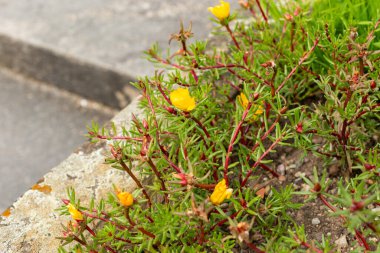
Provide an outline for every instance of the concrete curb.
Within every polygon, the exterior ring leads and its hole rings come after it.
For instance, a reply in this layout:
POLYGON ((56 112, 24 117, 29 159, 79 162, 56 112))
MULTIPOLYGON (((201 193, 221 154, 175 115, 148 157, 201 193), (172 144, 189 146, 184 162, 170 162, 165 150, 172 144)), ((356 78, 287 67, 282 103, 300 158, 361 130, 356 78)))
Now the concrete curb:
MULTIPOLYGON (((112 191, 112 184, 117 185, 127 190, 133 190, 135 186, 134 182, 126 173, 112 168, 108 165, 104 164, 104 158, 108 150, 106 143, 102 142, 97 144, 86 143, 74 153, 44 176, 42 180, 29 190, 12 205, 8 211, 10 212, 9 216, 0 216, 0 252, 8 253, 37 252, 55 252, 61 242, 55 237, 62 236, 60 224, 64 224, 69 221, 70 217, 62 217, 54 210, 62 205, 61 198, 67 198, 66 190, 69 186, 75 189, 77 198, 84 204, 89 203, 91 198, 98 200, 112 191)), ((138 108, 139 97, 112 119, 118 128, 124 127, 129 129, 133 112, 137 117, 143 114, 138 108)))
POLYGON ((7 35, 0 34, 0 65, 25 76, 35 80, 53 85, 57 87, 77 94, 85 98, 99 102, 111 107, 120 109, 125 107, 128 104, 138 95, 138 91, 129 83, 136 79, 107 68, 82 61, 68 55, 60 54, 55 51, 12 38, 7 35))

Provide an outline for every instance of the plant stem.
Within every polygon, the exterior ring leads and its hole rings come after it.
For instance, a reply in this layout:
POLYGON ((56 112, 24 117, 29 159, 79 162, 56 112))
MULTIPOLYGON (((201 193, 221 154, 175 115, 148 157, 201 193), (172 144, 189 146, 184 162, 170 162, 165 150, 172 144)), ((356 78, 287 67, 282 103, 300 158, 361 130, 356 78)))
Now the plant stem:
POLYGON ((87 225, 86 225, 85 229, 86 227, 86 229, 92 236, 96 237, 96 235, 94 231, 87 225))
POLYGON ((260 157, 255 163, 252 167, 248 172, 246 176, 241 185, 241 187, 244 187, 246 184, 248 180, 248 179, 253 172, 253 169, 257 167, 260 163, 263 158, 264 160, 264 158, 278 143, 282 140, 283 136, 280 136, 276 141, 272 143, 272 144, 260 157))
POLYGON ((266 23, 268 23, 268 19, 265 14, 263 10, 259 0, 256 0, 256 2, 258 6, 262 16, 266 23))
POLYGON ((121 158, 119 161, 119 162, 122 167, 134 181, 138 187, 142 189, 142 191, 148 202, 149 207, 151 207, 152 203, 150 198, 147 192, 140 181, 139 180, 132 172, 131 170, 121 158))
POLYGON ((107 245, 105 245, 105 249, 112 253, 117 253, 117 251, 116 251, 109 246, 107 245))
POLYGON ((311 49, 302 57, 301 58, 298 63, 291 71, 288 75, 283 81, 277 89, 276 92, 277 93, 282 89, 285 84, 294 74, 300 65, 302 65, 304 61, 308 59, 310 55, 315 49, 319 42, 319 38, 317 38, 314 42, 314 43, 311 49))
POLYGON ((82 214, 89 217, 94 219, 98 219, 105 222, 109 223, 117 227, 122 230, 128 229, 128 227, 123 225, 121 225, 117 223, 116 222, 106 218, 100 217, 98 215, 94 215, 90 213, 83 211, 78 210, 82 213, 82 214))
POLYGON ((165 198, 165 202, 168 203, 169 201, 168 195, 164 180, 162 178, 161 174, 158 170, 156 166, 153 162, 149 156, 147 159, 147 162, 160 182, 161 184, 161 190, 165 192, 164 194, 165 198))
POLYGON ((244 243, 251 249, 255 252, 258 253, 265 253, 265 251, 263 251, 258 248, 252 243, 245 240, 244 239, 244 243))
POLYGON ((189 113, 185 112, 184 111, 184 116, 187 118, 189 118, 193 120, 202 130, 208 139, 210 139, 210 135, 206 128, 205 127, 199 120, 189 113))
MULTIPOLYGON (((355 229, 355 236, 357 240, 359 243, 359 245, 364 246, 364 247, 366 250, 370 250, 370 248, 365 238, 359 230, 355 229)), ((333 212, 335 213, 337 210, 337 208, 331 205, 324 196, 320 193, 318 195, 319 198, 323 203, 326 206, 333 212)), ((347 218, 344 216, 340 215, 340 216, 342 219, 342 220, 346 221, 347 218)))
POLYGON ((323 253, 323 251, 319 249, 318 249, 304 241, 301 241, 296 235, 295 237, 296 241, 298 241, 301 243, 299 244, 317 253, 323 253))
MULTIPOLYGON (((129 209, 128 207, 125 211, 125 216, 127 220, 128 220, 132 227, 135 227, 137 225, 131 218, 129 214, 129 209)), ((142 227, 138 227, 136 228, 144 234, 154 239, 155 237, 156 236, 152 233, 146 230, 142 227)))
POLYGON ((216 184, 205 184, 193 183, 192 185, 198 188, 205 189, 209 190, 214 189, 216 184))
POLYGON ((239 44, 236 39, 234 35, 233 34, 232 30, 230 28, 228 22, 225 26, 230 35, 230 36, 232 39, 234 43, 238 50, 239 49, 240 51, 240 47, 239 44))
POLYGON ((87 133, 93 137, 95 137, 99 139, 108 140, 108 139, 117 140, 127 140, 142 141, 142 138, 133 137, 125 136, 109 136, 101 135, 97 133, 91 131, 87 133))
POLYGON ((79 243, 84 246, 87 246, 87 244, 82 240, 75 235, 73 235, 73 239, 79 243))
POLYGON ((227 175, 230 157, 230 155, 232 151, 234 143, 236 140, 240 131, 240 129, 245 120, 252 105, 252 102, 249 102, 244 112, 243 113, 242 118, 236 127, 230 141, 227 152, 225 160, 224 169, 224 177, 227 187, 229 184, 228 177, 227 175))

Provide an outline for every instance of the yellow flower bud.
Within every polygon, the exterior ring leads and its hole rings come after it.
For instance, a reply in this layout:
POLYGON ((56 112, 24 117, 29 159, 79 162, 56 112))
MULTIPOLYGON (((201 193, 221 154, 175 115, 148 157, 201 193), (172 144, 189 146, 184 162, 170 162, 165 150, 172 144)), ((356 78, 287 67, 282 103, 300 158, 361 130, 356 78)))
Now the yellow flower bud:
POLYGON ((132 205, 134 201, 132 194, 131 194, 128 192, 119 192, 118 194, 117 192, 117 197, 119 200, 120 204, 124 206, 124 207, 128 207, 132 205))
POLYGON ((180 110, 188 112, 194 109, 196 104, 195 102, 195 98, 190 96, 189 91, 187 88, 178 88, 170 93, 170 100, 173 105, 180 110))
MULTIPOLYGON (((263 114, 264 110, 263 106, 259 104, 260 105, 254 104, 253 105, 251 109, 253 112, 253 114, 248 120, 252 122, 257 120, 260 115, 263 114)), ((237 96, 239 102, 244 109, 248 108, 247 107, 249 102, 247 98, 244 93, 239 93, 241 94, 237 96)))
POLYGON ((231 197, 233 190, 232 188, 227 188, 225 179, 224 179, 218 183, 215 187, 214 191, 211 195, 210 197, 210 201, 215 205, 220 205, 225 199, 229 199, 231 197))
POLYGON ((227 2, 225 2, 222 0, 220 1, 220 5, 217 5, 213 7, 209 7, 208 10, 209 11, 217 18, 221 21, 222 21, 227 18, 230 14, 230 4, 227 2))
POLYGON ((70 203, 67 206, 69 212, 74 220, 81 221, 83 220, 83 216, 81 212, 78 211, 75 207, 75 206, 70 203))

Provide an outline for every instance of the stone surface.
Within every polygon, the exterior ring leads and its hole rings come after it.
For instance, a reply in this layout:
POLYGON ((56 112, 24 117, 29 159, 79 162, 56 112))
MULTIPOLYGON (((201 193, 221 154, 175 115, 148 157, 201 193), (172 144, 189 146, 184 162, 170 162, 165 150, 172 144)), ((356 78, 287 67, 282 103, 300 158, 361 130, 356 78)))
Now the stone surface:
MULTIPOLYGON (((167 48, 170 34, 178 32, 180 19, 184 20, 185 28, 192 19, 195 39, 206 39, 214 24, 208 19, 212 16, 207 10, 208 6, 218 4, 219 0, 182 0, 167 0, 163 1, 151 0, 140 1, 130 0, 83 0, 79 1, 71 0, 62 1, 58 0, 20 0, 16 1, 0 0, 0 64, 28 76, 60 87, 114 107, 123 108, 136 94, 127 83, 139 76, 153 74, 154 67, 143 57, 143 51, 148 49, 156 40, 163 48, 167 48)), ((237 8, 237 1, 232 1, 232 8, 237 8)), ((174 49, 177 43, 173 41, 174 49)))
POLYGON ((339 250, 341 250, 347 247, 348 245, 347 238, 346 240, 346 235, 342 235, 341 237, 336 240, 335 240, 334 244, 335 243, 339 250))
POLYGON ((92 120, 102 123, 106 122, 116 113, 87 101, 87 107, 79 106, 83 99, 50 87, 45 86, 11 75, 7 72, 0 71, 0 168, 0 213, 9 206, 23 193, 40 179, 43 175, 73 152, 75 148, 85 142, 86 125, 90 125, 92 120))
MULTIPOLYGON (((51 188, 51 192, 45 192, 38 190, 29 190, 16 202, 12 206, 8 217, 0 216, 0 252, 8 253, 37 252, 55 252, 60 242, 54 237, 61 236, 61 223, 67 223, 70 217, 62 217, 54 210, 62 205, 61 198, 67 198, 66 193, 67 186, 75 188, 77 197, 85 204, 93 197, 98 200, 112 190, 112 184, 116 184, 127 190, 132 190, 135 186, 134 182, 123 172, 112 168, 108 165, 104 164, 104 156, 107 152, 106 145, 102 144, 92 145, 86 144, 76 153, 71 154, 68 158, 50 172, 45 175, 39 185, 51 188)), ((131 118, 132 113, 139 115, 136 100, 113 119, 119 126, 122 125, 128 128, 131 118)))
POLYGON ((319 218, 313 218, 312 220, 312 224, 315 225, 319 225, 321 223, 319 218))

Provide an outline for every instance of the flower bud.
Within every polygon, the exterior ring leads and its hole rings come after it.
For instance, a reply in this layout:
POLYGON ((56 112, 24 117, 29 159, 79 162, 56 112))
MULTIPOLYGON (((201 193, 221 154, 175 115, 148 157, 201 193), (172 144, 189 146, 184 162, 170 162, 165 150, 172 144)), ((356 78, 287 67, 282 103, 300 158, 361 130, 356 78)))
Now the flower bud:
POLYGON ((364 165, 365 169, 368 171, 375 169, 376 167, 377 166, 373 165, 367 163, 365 164, 364 165))
POLYGON ((142 122, 145 129, 148 130, 149 128, 148 122, 144 119, 142 122))
POLYGON ((302 133, 303 131, 303 123, 301 122, 299 122, 296 127, 296 131, 299 133, 302 133))
POLYGON ((76 209, 75 206, 70 203, 67 206, 69 212, 71 216, 74 220, 81 221, 83 220, 83 216, 81 212, 76 209))
POLYGON ((371 89, 373 89, 373 91, 376 87, 376 81, 374 80, 372 80, 370 84, 371 89))
POLYGON ((313 188, 313 191, 316 192, 320 192, 322 188, 320 184, 318 183, 316 183, 313 188))
POLYGON ((119 192, 118 194, 117 192, 117 197, 119 201, 120 204, 125 207, 129 207, 133 205, 134 200, 132 194, 131 194, 128 192, 119 192))

